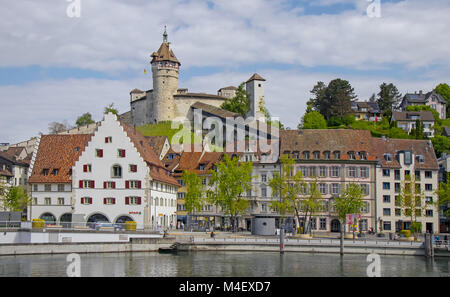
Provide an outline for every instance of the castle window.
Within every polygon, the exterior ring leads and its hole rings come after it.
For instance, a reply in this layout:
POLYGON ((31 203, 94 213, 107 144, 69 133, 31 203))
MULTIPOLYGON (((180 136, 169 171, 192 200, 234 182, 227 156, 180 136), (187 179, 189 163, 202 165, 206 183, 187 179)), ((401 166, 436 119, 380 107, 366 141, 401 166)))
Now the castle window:
POLYGON ((103 150, 101 149, 96 149, 96 156, 100 158, 104 157, 103 156, 103 150))
POLYGON ((110 135, 109 137, 105 137, 105 143, 111 143, 112 142, 112 138, 110 135))
POLYGON ((303 154, 303 159, 308 160, 309 160, 310 156, 310 155, 309 151, 304 151, 303 154))
POLYGON ((125 150, 123 149, 118 149, 118 157, 120 157, 124 158, 125 156, 125 150))
POLYGON ((340 151, 335 151, 333 152, 334 158, 335 159, 340 159, 340 151))
POLYGON ((122 169, 120 165, 115 165, 112 167, 112 171, 111 173, 113 178, 121 178, 122 176, 122 169))
POLYGON ((329 160, 330 158, 330 151, 324 151, 323 154, 323 156, 325 160, 329 160))
POLYGON ((319 158, 320 160, 320 152, 319 151, 315 151, 313 152, 314 156, 314 159, 318 160, 319 158))

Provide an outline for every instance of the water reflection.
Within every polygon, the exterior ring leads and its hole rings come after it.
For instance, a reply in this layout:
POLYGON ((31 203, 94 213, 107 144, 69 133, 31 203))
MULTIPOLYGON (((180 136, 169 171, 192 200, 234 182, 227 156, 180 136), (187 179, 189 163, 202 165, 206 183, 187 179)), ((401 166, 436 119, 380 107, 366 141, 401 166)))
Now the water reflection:
MULTIPOLYGON (((286 253, 282 254, 267 252, 186 252, 176 254, 136 253, 81 254, 81 276, 134 276, 138 277, 151 276, 163 277, 168 276, 231 276, 236 277, 297 276, 302 277, 315 276, 323 276, 327 277, 340 276, 366 276, 366 270, 369 263, 366 259, 367 255, 346 255, 324 254, 286 253)), ((66 270, 68 263, 65 255, 37 255, 33 256, 6 256, 0 257, 0 276, 66 276, 66 270)), ((450 276, 450 258, 425 259, 424 257, 400 256, 381 256, 381 276, 450 276)))

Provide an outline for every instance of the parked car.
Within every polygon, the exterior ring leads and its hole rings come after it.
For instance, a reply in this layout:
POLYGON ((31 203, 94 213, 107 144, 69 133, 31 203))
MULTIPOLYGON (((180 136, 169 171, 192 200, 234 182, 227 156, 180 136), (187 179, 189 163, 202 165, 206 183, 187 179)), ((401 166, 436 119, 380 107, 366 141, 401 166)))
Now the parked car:
POLYGON ((91 227, 96 230, 100 230, 101 227, 113 227, 115 231, 123 230, 123 226, 119 224, 116 224, 108 222, 96 222, 92 224, 91 227))

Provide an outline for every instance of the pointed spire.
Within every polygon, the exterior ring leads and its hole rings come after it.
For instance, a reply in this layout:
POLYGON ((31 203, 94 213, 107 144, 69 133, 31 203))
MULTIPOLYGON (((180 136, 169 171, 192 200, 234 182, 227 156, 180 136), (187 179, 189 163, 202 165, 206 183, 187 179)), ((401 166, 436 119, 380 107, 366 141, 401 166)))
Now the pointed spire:
POLYGON ((163 42, 167 42, 165 43, 169 42, 167 40, 168 35, 166 29, 166 25, 165 28, 163 35, 163 42))

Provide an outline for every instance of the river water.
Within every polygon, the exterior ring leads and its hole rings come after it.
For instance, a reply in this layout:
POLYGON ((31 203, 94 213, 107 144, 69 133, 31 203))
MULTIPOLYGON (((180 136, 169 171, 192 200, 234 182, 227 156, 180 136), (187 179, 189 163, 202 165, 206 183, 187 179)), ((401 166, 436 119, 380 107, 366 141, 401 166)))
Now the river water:
MULTIPOLYGON (((119 277, 123 276, 168 277, 186 276, 199 277, 221 276, 228 277, 260 277, 285 276, 304 277, 367 276, 366 272, 368 264, 366 255, 345 255, 342 259, 339 255, 331 254, 289 253, 282 254, 271 252, 181 252, 177 254, 161 254, 153 252, 93 254, 80 254, 80 260, 81 276, 92 276, 119 277)), ((40 277, 65 276, 68 265, 67 255, 58 255, 0 256, 0 276, 35 276, 40 277)), ((450 277, 450 258, 436 258, 432 260, 428 260, 421 256, 381 256, 381 276, 392 277, 396 276, 407 277, 450 277)))

